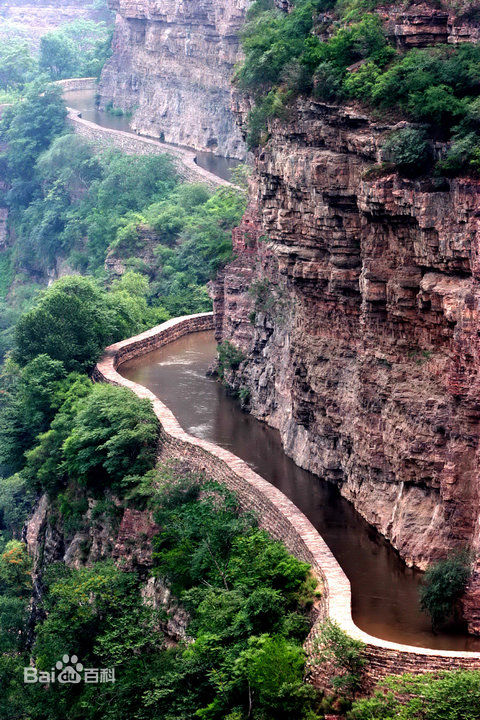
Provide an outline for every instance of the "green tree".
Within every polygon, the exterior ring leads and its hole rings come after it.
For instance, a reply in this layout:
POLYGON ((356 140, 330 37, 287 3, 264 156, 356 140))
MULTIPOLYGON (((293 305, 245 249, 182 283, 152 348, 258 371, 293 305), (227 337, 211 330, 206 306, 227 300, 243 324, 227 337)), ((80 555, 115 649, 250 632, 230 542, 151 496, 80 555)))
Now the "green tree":
POLYGON ((235 672, 244 676, 248 684, 248 692, 254 712, 267 720, 287 720, 304 717, 306 708, 315 697, 315 691, 302 683, 305 666, 305 656, 302 647, 281 637, 273 637, 263 635, 249 640, 247 649, 241 653, 236 664, 235 672))
POLYGON ((51 85, 44 85, 37 82, 30 86, 21 101, 6 109, 0 123, 0 134, 7 144, 5 156, 9 173, 9 179, 20 182, 20 187, 14 183, 8 197, 10 203, 21 200, 22 196, 21 183, 32 179, 36 161, 39 156, 50 144, 55 137, 63 133, 65 128, 66 110, 59 87, 51 85))
POLYGON ((19 89, 23 88, 26 82, 32 79, 35 70, 36 64, 30 53, 28 44, 17 39, 3 42, 0 48, 0 89, 4 90, 19 89))
POLYGON ((150 401, 141 399, 128 389, 105 385, 95 385, 89 395, 78 406, 78 411, 73 420, 73 427, 63 445, 65 468, 70 478, 81 484, 96 488, 111 486, 119 491, 124 477, 129 474, 142 474, 153 468, 155 462, 159 432, 159 424, 150 401))
POLYGON ((429 567, 426 572, 420 590, 420 600, 421 608, 430 615, 433 627, 437 628, 446 622, 456 612, 456 603, 462 595, 472 571, 470 554, 466 552, 457 552, 429 567))
POLYGON ((80 136, 73 134, 67 134, 54 139, 49 148, 39 157, 36 167, 39 181, 50 191, 53 185, 60 187, 73 199, 82 198, 94 180, 101 179, 101 170, 99 162, 90 143, 80 136))
POLYGON ((80 62, 78 49, 73 41, 68 35, 58 31, 54 31, 44 35, 41 39, 40 44, 40 56, 39 63, 40 69, 48 73, 52 80, 75 77, 77 76, 80 62))
POLYGON ((16 474, 8 478, 0 478, 0 531, 8 538, 19 539, 22 532, 23 525, 27 518, 34 501, 34 497, 24 478, 20 474, 16 474))
POLYGON ((31 571, 31 561, 28 556, 25 544, 17 540, 11 540, 6 545, 0 557, 0 593, 11 597, 28 598, 30 595, 32 583, 30 571, 31 571))
POLYGON ((48 430, 38 436, 36 446, 26 453, 26 463, 22 474, 26 479, 29 486, 37 490, 47 491, 52 495, 57 492, 59 488, 65 485, 68 480, 64 465, 64 444, 71 431, 74 420, 76 416, 79 403, 93 391, 93 384, 87 376, 73 374, 68 377, 63 387, 59 390, 58 397, 59 408, 48 430))
POLYGON ((110 47, 112 36, 111 30, 105 23, 79 18, 48 33, 42 37, 40 47, 40 68, 49 74, 52 80, 72 77, 99 76, 102 68, 111 51, 110 47))
MULTIPOLYGON (((82 371, 91 369, 105 347, 115 339, 119 339, 118 332, 118 317, 106 298, 106 294, 92 279, 78 276, 69 276, 60 279, 42 293, 36 306, 21 317, 15 330, 16 344, 16 356, 21 364, 26 364, 40 354, 45 353, 55 360, 61 361, 67 371, 82 371)), ((128 327, 123 323, 122 331, 128 331, 128 327)))
POLYGON ((4 388, 4 397, 0 412, 0 461, 6 472, 14 472, 22 467, 24 452, 31 447, 37 435, 47 429, 55 411, 55 394, 59 382, 66 374, 61 362, 53 360, 46 355, 39 355, 21 369, 9 362, 2 377, 4 388), (9 384, 9 372, 12 373, 9 384))
MULTIPOLYGON (((8 660, 8 655, 12 658, 22 650, 26 641, 27 629, 28 603, 32 589, 31 568, 31 561, 27 554, 25 545, 17 540, 10 540, 0 555, 0 679, 4 679, 9 670, 16 667, 16 663, 8 660)), ((0 710, 2 706, 0 701, 0 710)))
POLYGON ((316 662, 320 665, 324 663, 329 670, 331 687, 347 702, 351 702, 361 686, 363 668, 366 664, 366 660, 363 656, 364 643, 349 637, 336 623, 328 620, 323 623, 316 645, 316 662))
POLYGON ((399 171, 407 175, 412 176, 428 171, 432 155, 431 148, 424 130, 409 127, 405 127, 398 131, 391 133, 384 143, 382 149, 383 158, 389 162, 395 163, 399 171))

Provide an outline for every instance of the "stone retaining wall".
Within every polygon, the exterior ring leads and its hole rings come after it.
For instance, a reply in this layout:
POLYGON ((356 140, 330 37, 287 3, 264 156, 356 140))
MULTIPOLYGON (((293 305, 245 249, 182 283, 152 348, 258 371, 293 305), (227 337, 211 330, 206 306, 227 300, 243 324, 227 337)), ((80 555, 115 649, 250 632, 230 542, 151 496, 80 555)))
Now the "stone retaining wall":
POLYGON ((72 91, 89 90, 94 90, 97 85, 97 81, 95 77, 91 77, 87 78, 75 78, 59 80, 53 83, 62 87, 64 92, 72 91))
POLYGON ((118 365, 127 360, 166 345, 189 333, 214 329, 213 313, 204 313, 170 320, 142 334, 109 347, 97 365, 94 374, 95 379, 130 388, 140 397, 150 399, 162 427, 160 458, 165 459, 171 457, 186 457, 195 467, 234 490, 243 506, 257 513, 261 525, 273 537, 282 541, 295 556, 311 564, 314 571, 323 581, 323 594, 319 617, 306 643, 306 648, 310 658, 312 681, 321 685, 321 676, 315 671, 314 642, 321 620, 328 616, 339 625, 348 635, 365 643, 368 662, 365 673, 365 689, 369 688, 378 680, 388 674, 407 672, 415 673, 455 668, 480 669, 480 653, 432 650, 399 644, 376 638, 360 630, 353 621, 351 613, 351 588, 347 577, 322 538, 310 522, 284 494, 257 474, 243 461, 228 451, 208 441, 191 436, 182 429, 172 412, 148 389, 124 378, 117 372, 118 365))
POLYGON ((233 187, 233 184, 198 166, 195 161, 195 153, 181 148, 177 148, 146 137, 138 136, 128 132, 103 127, 80 117, 78 111, 68 107, 68 122, 76 133, 86 138, 102 148, 114 147, 121 150, 127 154, 144 155, 157 154, 167 154, 173 159, 177 172, 182 179, 188 182, 202 182, 213 188, 221 186, 233 187))

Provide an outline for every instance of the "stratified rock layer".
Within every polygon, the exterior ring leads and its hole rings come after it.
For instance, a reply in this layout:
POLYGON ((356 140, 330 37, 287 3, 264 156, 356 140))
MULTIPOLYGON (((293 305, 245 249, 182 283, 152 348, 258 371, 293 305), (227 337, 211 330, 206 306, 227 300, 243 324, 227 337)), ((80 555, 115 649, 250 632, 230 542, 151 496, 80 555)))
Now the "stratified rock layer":
POLYGON ((289 123, 277 121, 271 128, 271 140, 257 157, 249 211, 234 239, 236 260, 226 269, 215 289, 217 335, 241 347, 247 358, 231 381, 238 386, 249 387, 252 413, 279 429, 287 453, 300 465, 335 483, 362 515, 393 543, 408 563, 422 567, 455 546, 479 545, 478 528, 480 382, 479 332, 480 266, 478 257, 480 181, 467 178, 452 180, 406 180, 393 173, 370 179, 364 173, 377 159, 386 128, 351 108, 339 108, 301 99, 289 123))
POLYGON ((241 158, 246 154, 244 144, 231 112, 231 78, 239 53, 238 35, 249 0, 184 0, 180 2, 172 0, 110 0, 110 5, 117 13, 112 57, 104 69, 100 86, 101 105, 111 104, 126 111, 133 111, 132 128, 140 133, 163 139, 167 142, 186 145, 220 155, 241 158))

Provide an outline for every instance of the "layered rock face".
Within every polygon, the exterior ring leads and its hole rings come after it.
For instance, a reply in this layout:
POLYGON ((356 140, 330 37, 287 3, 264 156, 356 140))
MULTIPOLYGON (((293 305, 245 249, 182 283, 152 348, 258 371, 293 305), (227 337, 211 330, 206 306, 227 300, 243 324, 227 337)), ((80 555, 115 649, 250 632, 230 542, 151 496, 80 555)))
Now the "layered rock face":
POLYGON ((236 260, 227 268, 214 289, 218 340, 229 340, 241 348, 247 359, 231 379, 237 387, 249 387, 251 410, 256 416, 279 429, 286 451, 298 464, 335 483, 360 513, 394 544, 408 563, 422 567, 455 546, 479 545, 478 498, 479 489, 480 381, 479 300, 480 181, 471 179, 413 181, 391 174, 373 178, 365 171, 378 160, 383 135, 389 129, 349 107, 340 108, 300 99, 290 122, 275 121, 269 143, 257 156, 249 212, 234 238, 236 260))
POLYGON ((238 35, 249 0, 158 0, 110 0, 110 5, 117 13, 112 57, 104 69, 100 86, 101 104, 105 107, 108 103, 127 111, 133 111, 132 128, 137 131, 172 143, 187 145, 199 150, 207 150, 219 155, 241 158, 245 155, 244 143, 230 110, 231 98, 231 78, 239 53, 238 35))

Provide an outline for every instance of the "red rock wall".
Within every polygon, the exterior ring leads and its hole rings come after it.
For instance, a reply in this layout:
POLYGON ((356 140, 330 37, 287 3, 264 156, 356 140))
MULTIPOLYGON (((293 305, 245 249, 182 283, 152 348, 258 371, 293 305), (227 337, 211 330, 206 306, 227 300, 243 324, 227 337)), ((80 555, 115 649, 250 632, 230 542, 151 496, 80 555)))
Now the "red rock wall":
POLYGON ((374 638, 357 628, 352 619, 350 583, 324 541, 306 517, 277 489, 254 472, 242 460, 210 442, 191 436, 184 432, 171 412, 156 396, 144 387, 122 377, 116 369, 121 362, 165 345, 189 333, 213 328, 213 316, 208 313, 171 320, 138 336, 109 347, 95 369, 95 379, 128 387, 140 397, 150 399, 162 427, 162 434, 159 455, 160 461, 174 457, 188 460, 189 464, 209 477, 224 483, 236 492, 241 504, 258 515, 261 525, 275 538, 283 541, 293 554, 311 564, 313 570, 322 581, 322 600, 317 624, 313 628, 306 645, 310 663, 312 682, 321 684, 322 678, 315 666, 315 638, 320 622, 328 615, 350 635, 365 642, 367 662, 364 682, 366 690, 388 673, 417 672, 459 667, 480 669, 480 653, 465 653, 414 648, 374 638))
MULTIPOLYGON (((478 525, 480 408, 479 283, 479 220, 480 181, 469 177, 452 180, 405 180, 394 174, 368 180, 364 172, 378 160, 381 141, 389 127, 353 109, 300 100, 288 123, 277 121, 271 125, 271 139, 257 156, 246 228, 250 240, 247 250, 242 249, 241 230, 236 236, 237 258, 224 272, 215 289, 216 337, 236 343, 248 357, 232 382, 250 389, 252 413, 280 430, 285 450, 298 464, 339 485, 343 495, 353 502, 357 510, 396 546, 408 563, 423 567, 456 546, 480 545, 478 525), (252 254, 252 232, 256 221, 256 251, 252 254), (267 293, 258 294, 259 283, 267 283, 267 293)), ((475 629, 470 601, 469 616, 475 629)))

